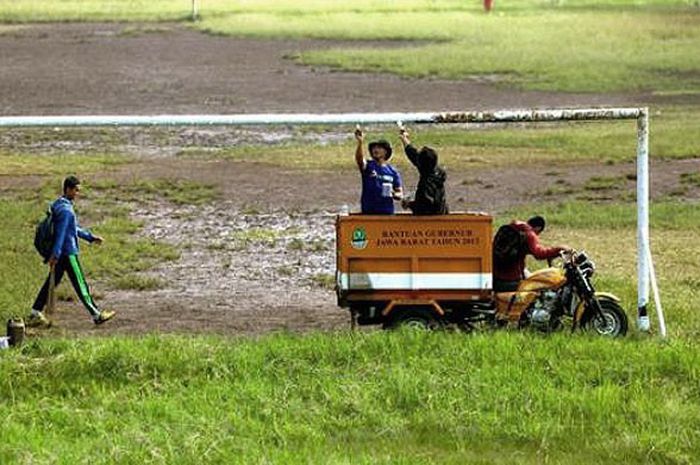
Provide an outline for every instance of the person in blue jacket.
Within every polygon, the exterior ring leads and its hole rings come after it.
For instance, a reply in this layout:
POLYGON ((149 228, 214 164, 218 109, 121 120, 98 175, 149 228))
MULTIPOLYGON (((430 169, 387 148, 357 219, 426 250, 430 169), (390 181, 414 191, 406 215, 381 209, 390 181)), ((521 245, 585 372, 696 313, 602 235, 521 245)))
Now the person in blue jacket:
MULTIPOLYGON (((93 300, 78 258, 79 250, 78 238, 85 240, 90 243, 102 244, 104 239, 80 227, 72 204, 80 193, 80 182, 76 176, 68 176, 63 183, 63 195, 53 202, 51 207, 54 230, 54 241, 48 264, 54 272, 56 287, 66 272, 80 300, 90 314, 95 324, 100 324, 112 319, 116 313, 112 311, 100 310, 93 300)), ((33 327, 47 327, 51 325, 50 321, 42 312, 47 302, 50 283, 50 273, 40 291, 32 307, 27 324, 33 327)))
POLYGON ((355 154, 355 160, 361 175, 362 179, 361 210, 363 214, 395 214, 394 201, 402 199, 402 183, 400 173, 389 162, 392 155, 391 145, 386 140, 380 140, 369 143, 368 147, 371 159, 366 159, 364 152, 364 134, 358 125, 355 131, 355 136, 357 143, 355 154))

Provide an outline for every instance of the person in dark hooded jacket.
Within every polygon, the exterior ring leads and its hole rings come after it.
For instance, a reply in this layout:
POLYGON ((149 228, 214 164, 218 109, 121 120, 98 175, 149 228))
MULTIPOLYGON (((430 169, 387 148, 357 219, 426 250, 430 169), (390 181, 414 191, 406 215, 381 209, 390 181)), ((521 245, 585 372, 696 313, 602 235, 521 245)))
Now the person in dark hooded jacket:
POLYGON ((400 136, 406 155, 411 162, 419 170, 419 180, 415 195, 413 200, 403 200, 402 206, 409 209, 416 215, 440 215, 448 213, 445 190, 446 173, 438 164, 438 156, 436 151, 430 147, 424 146, 419 150, 412 145, 407 130, 401 126, 400 136))

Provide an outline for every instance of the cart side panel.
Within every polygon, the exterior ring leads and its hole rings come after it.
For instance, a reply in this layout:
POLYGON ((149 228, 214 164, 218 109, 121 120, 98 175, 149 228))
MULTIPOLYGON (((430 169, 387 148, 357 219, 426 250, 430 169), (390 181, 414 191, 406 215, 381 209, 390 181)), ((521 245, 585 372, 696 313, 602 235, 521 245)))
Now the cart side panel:
POLYGON ((492 281, 491 245, 492 221, 491 216, 460 214, 438 216, 426 216, 396 215, 391 216, 361 215, 339 216, 337 224, 337 275, 339 292, 349 298, 356 291, 366 295, 366 291, 448 290, 481 291, 490 289, 492 281))

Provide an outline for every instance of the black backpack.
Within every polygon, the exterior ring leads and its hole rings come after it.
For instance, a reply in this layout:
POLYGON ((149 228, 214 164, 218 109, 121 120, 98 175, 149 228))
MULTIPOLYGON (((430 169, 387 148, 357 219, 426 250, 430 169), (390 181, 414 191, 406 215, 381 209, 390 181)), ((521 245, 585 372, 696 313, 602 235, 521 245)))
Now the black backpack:
POLYGON ((516 262, 521 255, 526 251, 527 244, 526 235, 510 224, 500 226, 495 236, 493 242, 493 258, 495 266, 506 266, 516 262))
POLYGON ((45 216, 37 225, 35 230, 34 245, 39 254, 41 255, 45 262, 50 258, 51 250, 53 246, 54 238, 54 225, 52 212, 52 208, 49 207, 45 216))

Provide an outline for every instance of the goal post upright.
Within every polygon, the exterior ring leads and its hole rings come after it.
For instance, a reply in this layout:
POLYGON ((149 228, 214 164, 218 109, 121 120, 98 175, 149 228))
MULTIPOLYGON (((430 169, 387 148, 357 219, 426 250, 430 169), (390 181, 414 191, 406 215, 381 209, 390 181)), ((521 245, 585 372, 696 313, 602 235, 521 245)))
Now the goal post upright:
MULTIPOLYGON (((521 123, 534 122, 624 120, 637 120, 637 247, 638 251, 637 288, 638 327, 640 331, 649 331, 650 327, 647 311, 650 277, 652 267, 649 238, 649 108, 570 108, 548 109, 522 109, 487 111, 360 113, 327 113, 323 114, 303 113, 204 115, 142 115, 34 116, 10 116, 0 117, 0 127, 65 127, 88 126, 158 126, 285 125, 380 124, 401 122, 415 124, 521 123)), ((659 321, 664 321, 660 305, 656 305, 659 321)), ((666 337, 665 324, 660 324, 661 336, 666 337)))
MULTIPOLYGON (((637 120, 637 210, 638 280, 638 319, 637 324, 640 331, 646 332, 650 330, 650 324, 647 309, 649 298, 650 262, 649 216, 649 117, 647 108, 642 108, 637 120)), ((665 337, 665 325, 661 325, 662 337, 665 337)), ((663 321, 661 314, 659 320, 663 321)))

